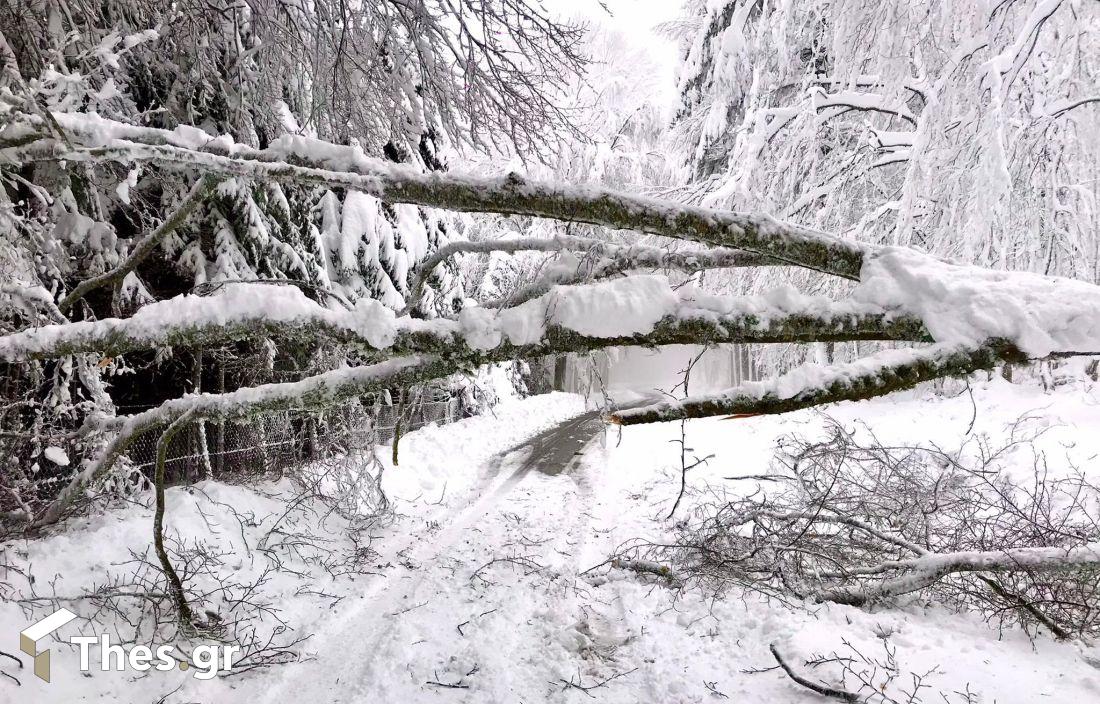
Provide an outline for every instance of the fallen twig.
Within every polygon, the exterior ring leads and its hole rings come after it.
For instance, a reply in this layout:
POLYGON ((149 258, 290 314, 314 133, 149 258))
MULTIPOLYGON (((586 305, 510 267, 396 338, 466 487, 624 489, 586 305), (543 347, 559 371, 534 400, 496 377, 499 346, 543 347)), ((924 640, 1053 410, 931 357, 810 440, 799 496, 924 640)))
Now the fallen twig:
POLYGON ((558 682, 562 683, 562 692, 571 688, 576 689, 584 693, 591 698, 596 698, 591 693, 592 690, 602 687, 615 680, 630 674, 639 668, 632 668, 631 670, 625 671, 611 676, 594 684, 586 686, 580 683, 584 681, 578 677, 578 681, 559 679, 558 682))
POLYGON ((829 687, 812 681, 796 672, 782 657, 776 645, 773 643, 768 647, 779 665, 794 682, 821 695, 832 698, 855 703, 860 701, 861 697, 857 694, 843 690, 829 687))

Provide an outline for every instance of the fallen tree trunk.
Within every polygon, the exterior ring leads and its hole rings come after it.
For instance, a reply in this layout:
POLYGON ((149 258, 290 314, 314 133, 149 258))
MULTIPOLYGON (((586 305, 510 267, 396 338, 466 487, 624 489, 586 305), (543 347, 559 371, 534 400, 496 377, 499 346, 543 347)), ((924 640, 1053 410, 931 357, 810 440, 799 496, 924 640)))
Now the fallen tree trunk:
POLYGON ((457 211, 523 215, 630 230, 754 252, 794 265, 858 281, 864 253, 871 248, 806 228, 760 216, 711 209, 655 200, 591 185, 571 186, 529 181, 513 173, 502 178, 479 178, 440 172, 421 173, 414 168, 368 158, 359 149, 334 145, 299 136, 285 135, 263 150, 227 143, 193 129, 172 131, 131 125, 82 114, 60 113, 53 114, 77 147, 57 141, 40 118, 26 114, 0 132, 0 147, 18 161, 53 160, 139 162, 145 161, 193 169, 206 175, 241 176, 253 179, 316 184, 354 189, 393 203, 408 203, 457 211))
POLYGON ((896 571, 905 573, 866 587, 845 587, 823 590, 813 595, 820 600, 855 606, 862 606, 874 601, 898 596, 923 589, 951 574, 986 572, 1009 572, 1014 571, 1041 572, 1100 566, 1100 543, 1090 543, 1076 547, 1026 547, 984 552, 927 553, 912 559, 889 561, 870 566, 845 569, 843 574, 831 575, 849 577, 875 575, 896 571))
MULTIPOLYGON (((379 314, 379 307, 335 312, 304 297, 294 288, 250 285, 223 295, 207 297, 184 296, 146 306, 131 318, 57 324, 24 330, 0 337, 0 361, 12 363, 87 353, 115 356, 134 351, 167 347, 215 347, 246 339, 267 338, 352 344, 391 356, 426 353, 473 359, 491 349, 497 356, 530 357, 562 351, 585 351, 609 346, 687 344, 706 340, 712 343, 748 343, 885 340, 927 342, 932 340, 919 319, 893 311, 840 303, 829 306, 817 301, 770 310, 750 297, 731 297, 701 304, 686 300, 669 315, 654 323, 651 330, 630 335, 596 335, 580 333, 562 325, 548 324, 537 341, 513 343, 503 333, 497 345, 471 344, 472 335, 460 322, 443 319, 424 321, 379 314)), ((487 311, 489 327, 513 314, 505 311, 487 311)), ((624 306, 622 316, 632 312, 624 306)))
POLYGON ((608 418, 612 423, 627 425, 723 415, 778 414, 834 402, 863 400, 911 388, 926 381, 949 376, 965 376, 978 370, 988 369, 1003 361, 1018 362, 1026 361, 1026 356, 1011 344, 1004 341, 993 341, 976 348, 947 345, 918 350, 890 350, 874 357, 832 367, 799 369, 772 381, 748 383, 722 393, 660 403, 612 413, 608 418))

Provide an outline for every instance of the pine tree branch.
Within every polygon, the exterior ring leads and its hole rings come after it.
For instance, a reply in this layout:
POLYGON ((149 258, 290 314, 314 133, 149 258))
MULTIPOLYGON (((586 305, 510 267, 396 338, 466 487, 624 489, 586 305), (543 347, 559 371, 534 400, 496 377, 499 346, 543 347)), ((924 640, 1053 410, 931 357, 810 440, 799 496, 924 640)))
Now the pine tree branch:
POLYGON ((150 256, 167 236, 184 224, 193 210, 208 197, 219 181, 217 177, 208 176, 199 179, 176 209, 157 228, 137 242, 126 259, 109 271, 81 282, 57 304, 62 313, 68 313, 74 304, 90 292, 98 288, 114 284, 136 269, 138 265, 150 256))

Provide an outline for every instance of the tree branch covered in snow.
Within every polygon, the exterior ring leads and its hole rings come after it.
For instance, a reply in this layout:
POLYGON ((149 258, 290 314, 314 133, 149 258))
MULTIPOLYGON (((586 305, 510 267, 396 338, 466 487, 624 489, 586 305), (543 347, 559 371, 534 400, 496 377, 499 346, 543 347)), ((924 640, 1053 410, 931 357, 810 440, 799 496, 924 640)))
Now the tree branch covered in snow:
POLYGON ((981 369, 988 369, 1004 361, 1020 363, 1028 358, 1011 344, 1004 341, 993 341, 988 344, 974 348, 954 345, 935 345, 926 349, 891 350, 848 364, 829 366, 806 365, 772 381, 750 382, 718 394, 693 397, 614 412, 610 417, 611 422, 627 425, 720 415, 748 415, 784 413, 834 402, 863 400, 911 388, 923 382, 950 376, 965 376, 981 369))
POLYGON ((824 573, 823 577, 852 577, 897 572, 905 573, 868 587, 856 588, 840 588, 822 591, 815 594, 818 599, 856 606, 921 590, 951 574, 975 572, 989 572, 1070 570, 1100 566, 1100 542, 1073 547, 1030 547, 981 552, 929 553, 911 559, 889 561, 863 567, 846 567, 841 574, 824 573))
POLYGON ((572 272, 555 272, 501 300, 484 304, 489 307, 520 303, 542 294, 557 284, 571 284, 600 279, 633 270, 648 269, 672 269, 684 272, 691 272, 720 268, 768 266, 781 263, 776 260, 753 253, 722 248, 686 252, 665 250, 659 247, 636 245, 625 246, 594 239, 567 235, 557 235, 547 238, 518 238, 512 239, 450 242, 419 264, 405 312, 415 309, 423 293, 424 286, 436 267, 461 253, 514 253, 527 251, 588 253, 595 261, 588 264, 579 263, 572 272))
POLYGON ((70 480, 49 506, 33 519, 33 526, 44 526, 60 520, 89 484, 109 471, 137 438, 148 432, 163 428, 184 417, 191 421, 245 418, 283 410, 320 410, 369 392, 396 386, 407 386, 453 373, 453 366, 434 357, 403 357, 364 367, 339 369, 296 382, 249 387, 225 394, 201 394, 174 399, 149 410, 135 415, 91 419, 85 431, 96 435, 107 434, 108 441, 96 457, 85 460, 84 465, 70 480))
POLYGON ((932 341, 919 319, 869 305, 833 302, 811 296, 776 302, 763 297, 715 297, 671 292, 661 277, 638 276, 591 286, 557 287, 539 299, 498 311, 471 307, 456 320, 440 319, 425 321, 395 316, 374 301, 362 301, 354 310, 332 310, 315 303, 293 287, 242 284, 227 286, 221 293, 207 297, 188 295, 148 305, 129 318, 47 325, 0 336, 0 361, 11 363, 89 353, 112 357, 139 350, 172 347, 214 347, 237 341, 261 338, 352 344, 378 356, 430 353, 476 365, 487 353, 497 360, 626 345, 654 346, 708 341, 713 343, 843 341, 869 340, 932 341), (638 307, 643 304, 650 308, 641 315, 638 307))
MULTIPOLYGON (((374 389, 408 385, 494 362, 627 345, 872 341, 937 343, 929 349, 889 351, 851 364, 800 368, 774 381, 749 384, 721 394, 617 412, 610 419, 625 425, 724 414, 778 413, 839 401, 872 398, 944 376, 965 375, 1000 363, 1100 350, 1100 288, 1076 281, 955 265, 906 248, 855 243, 762 215, 751 215, 643 197, 598 186, 533 182, 515 174, 493 179, 370 159, 358 145, 342 146, 286 131, 262 149, 186 125, 169 130, 129 124, 90 113, 13 111, 0 132, 0 156, 15 164, 54 169, 73 164, 93 175, 97 167, 150 163, 200 180, 155 231, 143 236, 120 261, 121 247, 97 245, 95 270, 107 271, 81 281, 52 309, 34 302, 46 289, 21 287, 5 291, 43 309, 55 324, 23 329, 0 338, 0 360, 15 364, 95 353, 107 359, 144 349, 216 347, 249 339, 294 340, 315 347, 335 343, 352 346, 370 366, 311 375, 296 384, 265 384, 226 394, 206 394, 167 401, 148 413, 89 423, 88 432, 115 433, 103 455, 77 476, 47 514, 54 521, 92 477, 101 475, 125 450, 132 438, 191 411, 199 421, 301 408, 315 408, 374 389), (438 266, 459 253, 577 252, 590 260, 559 268, 491 305, 468 305, 452 318, 421 320, 395 314, 376 299, 363 298, 350 310, 332 310, 307 299, 295 288, 228 286, 212 297, 183 296, 140 306, 134 316, 65 324, 62 314, 92 289, 120 281, 158 248, 181 245, 172 238, 220 179, 228 184, 200 228, 213 223, 230 271, 250 269, 234 263, 238 235, 252 234, 251 247, 271 245, 270 230, 251 231, 259 209, 256 199, 284 207, 288 191, 263 191, 274 183, 326 187, 315 218, 301 233, 281 222, 291 237, 274 245, 289 271, 324 282, 338 270, 332 259, 314 271, 301 255, 309 247, 345 247, 346 239, 324 240, 320 232, 342 215, 357 227, 353 251, 341 252, 341 266, 362 256, 363 219, 392 215, 388 242, 369 241, 377 258, 402 235, 394 203, 457 211, 556 219, 704 243, 714 249, 684 252, 570 236, 446 243, 410 259, 388 252, 389 306, 414 311, 438 266), (846 300, 803 296, 787 286, 758 297, 714 297, 687 286, 675 290, 660 276, 607 277, 637 269, 656 268, 693 272, 716 267, 796 266, 857 282, 846 300), (230 225, 221 211, 239 207, 243 224, 230 225), (386 202, 373 209, 355 201, 354 195, 386 202), (332 190, 350 192, 342 206, 332 190)), ((902 107, 873 95, 842 91, 828 109, 902 113, 902 107)), ((77 235, 106 225, 81 214, 77 235)), ((204 275, 202 247, 186 252, 204 275)), ((880 133, 880 142, 901 145, 909 137, 880 133)), ((412 207, 406 217, 422 218, 424 212, 412 207)))
POLYGON ((76 302, 93 290, 120 282, 128 274, 133 271, 156 250, 167 236, 184 224, 190 214, 210 193, 217 184, 217 178, 203 177, 198 180, 176 209, 157 228, 135 243, 126 259, 107 272, 81 282, 56 305, 64 313, 68 312, 76 302))
POLYGON ((408 203, 456 211, 534 216, 631 230, 754 252, 795 265, 858 281, 865 246, 767 217, 702 208, 646 198, 591 185, 579 186, 531 182, 514 173, 502 178, 482 178, 435 172, 426 174, 415 169, 369 158, 361 150, 285 134, 262 151, 188 127, 170 131, 134 126, 79 114, 56 114, 56 119, 79 146, 72 148, 58 142, 30 115, 0 131, 0 148, 18 161, 59 160, 130 163, 149 162, 192 169, 208 175, 241 176, 259 180, 316 184, 354 189, 390 202, 408 203))

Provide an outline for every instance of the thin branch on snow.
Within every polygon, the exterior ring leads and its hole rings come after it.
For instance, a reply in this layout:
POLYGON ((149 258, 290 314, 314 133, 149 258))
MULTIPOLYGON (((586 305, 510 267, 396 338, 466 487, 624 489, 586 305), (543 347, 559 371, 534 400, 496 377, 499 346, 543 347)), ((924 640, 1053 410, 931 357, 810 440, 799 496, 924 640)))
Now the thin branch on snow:
POLYGON ((782 670, 796 683, 822 696, 849 702, 859 702, 861 699, 860 695, 816 682, 797 672, 781 655, 775 643, 769 645, 770 651, 782 670))

